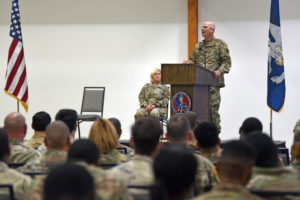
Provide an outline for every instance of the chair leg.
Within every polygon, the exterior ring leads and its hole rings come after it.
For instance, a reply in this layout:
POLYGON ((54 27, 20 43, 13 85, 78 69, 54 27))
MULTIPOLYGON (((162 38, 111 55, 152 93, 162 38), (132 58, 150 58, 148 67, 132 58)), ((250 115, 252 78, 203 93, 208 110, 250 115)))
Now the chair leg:
POLYGON ((77 122, 78 126, 78 135, 79 139, 81 139, 80 130, 80 125, 79 121, 77 122))

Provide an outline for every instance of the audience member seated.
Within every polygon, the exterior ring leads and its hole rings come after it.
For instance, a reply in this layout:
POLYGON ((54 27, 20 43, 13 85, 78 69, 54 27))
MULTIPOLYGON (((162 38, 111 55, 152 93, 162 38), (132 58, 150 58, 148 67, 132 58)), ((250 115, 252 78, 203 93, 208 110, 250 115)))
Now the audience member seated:
POLYGON ((144 186, 153 184, 153 179, 154 179, 152 167, 153 159, 156 154, 158 150, 159 139, 161 134, 163 133, 162 127, 159 120, 151 118, 139 118, 131 128, 131 142, 134 147, 136 154, 131 160, 127 162, 113 168, 109 172, 116 177, 120 177, 126 185, 140 185, 144 186))
POLYGON ((239 130, 240 138, 241 139, 245 139, 246 136, 250 133, 254 131, 261 131, 262 133, 263 129, 263 126, 260 120, 254 117, 250 117, 246 119, 245 119, 242 124, 242 125, 239 130))
MULTIPOLYGON (((119 141, 122 133, 122 130, 120 121, 116 118, 109 118, 108 120, 113 124, 116 130, 118 135, 118 136, 119 141)), ((119 143, 117 148, 122 148, 126 149, 128 157, 129 156, 134 156, 134 150, 130 147, 126 145, 124 145, 120 143, 119 143)))
POLYGON ((254 165, 255 159, 255 154, 253 148, 249 145, 243 141, 231 141, 226 143, 223 150, 222 155, 218 163, 218 172, 220 179, 221 183, 213 188, 213 190, 203 195, 197 196, 194 200, 221 200, 225 199, 236 200, 259 200, 260 198, 248 192, 245 188, 247 183, 251 177, 252 173, 252 169, 254 165))
POLYGON ((9 159, 10 150, 7 132, 4 129, 0 128, 0 184, 9 184, 13 185, 14 195, 15 199, 18 200, 22 200, 27 199, 28 196, 30 191, 31 181, 32 181, 30 177, 22 174, 13 169, 10 169, 7 165, 8 157, 9 159))
POLYGON ((54 121, 47 127, 46 131, 45 144, 47 148, 46 152, 44 153, 40 159, 33 162, 29 162, 24 166, 20 168, 20 171, 24 173, 25 172, 47 172, 56 165, 65 161, 66 159, 69 146, 70 145, 69 130, 65 123, 61 121, 54 121))
POLYGON ((195 152, 198 153, 203 156, 207 158, 208 158, 215 166, 221 156, 222 151, 220 147, 220 143, 221 143, 219 136, 217 127, 214 123, 210 122, 203 122, 198 125, 198 126, 194 131, 194 133, 198 143, 197 143, 199 150, 195 152))
POLYGON ((154 117, 158 119, 167 115, 168 108, 167 108, 169 100, 169 90, 167 86, 161 84, 161 70, 157 68, 156 68, 151 72, 150 77, 150 79, 151 83, 147 83, 142 89, 139 94, 139 97, 140 107, 137 111, 135 115, 136 120, 140 117, 150 116, 154 117))
MULTIPOLYGON (((67 126, 69 130, 71 144, 74 141, 75 133, 77 129, 77 113, 75 110, 71 109, 62 109, 60 110, 59 110, 55 117, 56 122, 58 120, 64 122, 67 126)), ((47 149, 45 145, 45 143, 38 148, 38 152, 39 150, 40 154, 44 154, 45 153, 47 149)))
POLYGON ((287 167, 282 166, 279 160, 276 146, 272 140, 269 136, 260 132, 256 132, 252 133, 245 138, 247 142, 253 146, 256 152, 256 159, 254 171, 252 178, 247 186, 249 189, 253 190, 272 192, 277 193, 273 195, 271 194, 263 197, 269 199, 282 199, 288 196, 283 195, 289 192, 300 192, 300 176, 299 172, 287 167), (278 194, 279 192, 283 192, 283 194, 278 194))
POLYGON ((25 163, 32 160, 39 159, 40 154, 34 149, 23 144, 24 139, 27 131, 27 124, 26 124, 24 116, 19 113, 15 112, 12 112, 6 116, 4 123, 4 129, 7 131, 11 148, 10 155, 8 162, 9 163, 25 163))
POLYGON ((154 161, 153 166, 155 177, 155 183, 151 191, 151 200, 176 200, 189 199, 193 194, 193 187, 195 183, 195 178, 197 171, 197 161, 191 150, 186 147, 186 145, 180 144, 175 144, 171 145, 165 145, 161 150, 156 157, 154 161))
POLYGON ((54 168, 48 175, 45 180, 43 200, 94 200, 95 198, 94 186, 95 184, 92 176, 86 169, 81 166, 72 164, 63 164, 54 168))
MULTIPOLYGON (((184 114, 188 120, 193 131, 198 125, 199 125, 200 121, 198 118, 198 116, 196 112, 192 111, 189 111, 185 113, 184 114)), ((191 142, 189 142, 188 146, 191 148, 195 149, 199 148, 197 146, 197 141, 194 135, 193 134, 193 138, 192 138, 191 142)))
POLYGON ((116 131, 116 130, 113 125, 110 121, 106 119, 102 118, 98 119, 93 123, 89 133, 89 139, 96 143, 100 151, 100 156, 99 160, 100 164, 120 164, 120 163, 128 161, 129 159, 126 155, 119 153, 116 149, 119 143, 118 138, 116 131))
POLYGON ((24 142, 24 144, 28 146, 36 149, 41 145, 44 143, 45 133, 45 131, 47 127, 50 123, 51 122, 51 118, 49 114, 43 111, 36 113, 32 118, 32 122, 31 126, 34 131, 34 134, 31 139, 24 142))
POLYGON ((299 171, 300 173, 300 132, 296 133, 295 132, 294 139, 291 149, 292 163, 292 167, 299 171))
POLYGON ((294 134, 296 134, 296 133, 300 132, 300 118, 296 123, 293 130, 294 134))
MULTIPOLYGON (((171 117, 167 125, 167 131, 166 136, 169 141, 170 144, 179 143, 188 146, 188 142, 192 139, 193 132, 188 121, 185 116, 180 114, 176 114, 171 117)), ((215 185, 220 182, 219 181, 216 170, 212 162, 211 162, 206 158, 202 156, 195 154, 196 157, 198 162, 198 167, 196 179, 195 193, 200 194, 209 190, 215 185)))

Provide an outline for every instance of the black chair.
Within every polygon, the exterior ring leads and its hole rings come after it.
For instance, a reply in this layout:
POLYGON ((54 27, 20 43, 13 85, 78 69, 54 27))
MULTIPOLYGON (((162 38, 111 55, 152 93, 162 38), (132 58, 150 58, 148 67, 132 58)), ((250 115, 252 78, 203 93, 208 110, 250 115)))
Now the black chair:
POLYGON ((134 199, 135 200, 150 200, 150 192, 151 186, 149 185, 127 185, 128 190, 131 195, 134 199))
POLYGON ((94 121, 99 118, 102 118, 103 114, 104 101, 105 93, 105 87, 84 87, 83 97, 81 109, 80 115, 79 113, 77 121, 78 126, 79 140, 80 138, 80 123, 88 121, 94 121), (85 114, 87 113, 92 113, 94 114, 85 114), (97 113, 99 114, 95 114, 95 113, 97 113))
POLYGON ((14 169, 24 166, 26 163, 7 163, 8 167, 14 169))
POLYGON ((33 179, 35 176, 42 175, 46 176, 48 173, 49 172, 22 172, 23 174, 28 175, 33 179))
POLYGON ((278 148, 278 152, 279 156, 283 159, 284 165, 290 165, 290 164, 289 149, 287 148, 278 148))
POLYGON ((127 148, 123 147, 118 147, 116 148, 118 152, 126 155, 128 154, 127 148))
POLYGON ((9 184, 0 184, 0 199, 3 200, 15 200, 14 195, 13 185, 9 184))
POLYGON ((116 166, 120 164, 121 163, 101 163, 100 162, 99 167, 101 167, 101 168, 106 170, 116 166))

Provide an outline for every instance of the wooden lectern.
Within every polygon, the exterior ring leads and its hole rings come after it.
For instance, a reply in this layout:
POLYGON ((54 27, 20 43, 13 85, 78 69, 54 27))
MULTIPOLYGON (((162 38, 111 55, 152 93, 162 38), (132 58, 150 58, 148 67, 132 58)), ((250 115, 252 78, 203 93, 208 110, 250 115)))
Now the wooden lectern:
MULTIPOLYGON (((162 78, 161 79, 162 84, 171 84, 171 94, 170 99, 171 115, 175 114, 174 113, 174 107, 176 109, 176 105, 179 105, 180 97, 177 95, 183 94, 187 94, 191 100, 190 110, 196 112, 200 121, 210 121, 209 102, 209 87, 214 84, 218 84, 218 80, 214 79, 214 73, 204 68, 199 65, 189 64, 162 64, 161 67, 162 78)), ((181 103, 183 98, 181 95, 181 103)), ((175 111, 178 112, 183 111, 183 110, 175 111)), ((188 102, 184 104, 187 106, 188 102)))

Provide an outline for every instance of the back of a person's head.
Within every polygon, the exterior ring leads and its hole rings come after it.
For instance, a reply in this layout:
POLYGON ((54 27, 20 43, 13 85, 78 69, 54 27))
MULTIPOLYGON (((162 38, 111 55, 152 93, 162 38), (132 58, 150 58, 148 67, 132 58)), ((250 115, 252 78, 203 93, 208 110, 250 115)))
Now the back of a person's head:
POLYGON ((163 130, 159 120, 152 118, 148 117, 146 118, 141 118, 135 122, 131 128, 132 138, 134 142, 136 153, 150 156, 155 150, 159 142, 159 137, 163 134, 163 130))
POLYGON ((113 125, 109 120, 102 118, 98 118, 92 125, 89 134, 89 139, 93 141, 98 147, 100 151, 100 153, 104 153, 112 150, 117 148, 117 147, 119 143, 118 138, 115 127, 113 125))
POLYGON ((50 171, 46 178, 44 182, 44 190, 43 199, 46 200, 93 200, 95 195, 95 187, 94 180, 90 173, 82 166, 68 163, 62 164, 55 167, 50 171))
POLYGON ((244 185, 247 183, 251 176, 252 172, 252 167, 254 166, 255 160, 255 153, 253 147, 249 144, 244 141, 237 140, 233 140, 228 142, 224 144, 224 149, 223 147, 222 155, 219 160, 218 165, 218 173, 222 182, 225 177, 227 181, 231 181, 235 182, 238 181, 242 184, 244 185), (246 173, 250 174, 249 175, 245 180, 242 180, 245 174, 246 173))
POLYGON ((9 152, 9 144, 8 135, 5 129, 1 128, 0 129, 0 161, 4 161, 4 157, 7 156, 8 156, 9 152))
POLYGON ((60 121, 54 121, 48 125, 45 133, 46 135, 45 139, 47 147, 47 148, 61 150, 67 145, 69 144, 69 130, 67 126, 64 122, 60 121))
POLYGON ((188 120, 192 129, 194 130, 197 126, 198 120, 198 116, 196 112, 192 111, 187 111, 189 112, 184 113, 185 116, 188 120))
POLYGON ((187 118, 182 114, 174 114, 169 120, 167 124, 167 135, 171 142, 176 142, 186 140, 188 135, 191 130, 190 124, 187 118))
POLYGON ((239 133, 244 135, 241 137, 245 137, 250 133, 254 131, 261 131, 263 130, 263 126, 261 122, 258 118, 252 117, 250 117, 246 119, 243 122, 241 127, 239 133))
POLYGON ((267 134, 258 131, 254 132, 253 132, 246 137, 245 141, 253 146, 256 154, 256 158, 255 165, 257 167, 269 168, 278 167, 280 166, 280 162, 279 160, 277 147, 272 140, 267 134))
POLYGON ((23 115, 17 112, 13 112, 9 114, 8 114, 5 119, 4 122, 4 127, 5 129, 9 135, 12 133, 20 133, 24 132, 24 127, 27 127, 25 119, 23 115))
POLYGON ((83 161, 89 164, 97 164, 99 157, 99 150, 96 144, 92 141, 88 139, 79 139, 81 140, 77 140, 71 144, 71 145, 68 152, 68 161, 83 161))
POLYGON ((60 110, 59 110, 55 117, 55 120, 59 120, 64 122, 68 127, 70 132, 71 132, 75 129, 76 125, 77 117, 77 112, 75 110, 71 109, 62 109, 60 110))
POLYGON ((151 191, 151 199, 171 199, 179 196, 188 195, 191 191, 191 189, 195 181, 197 169, 197 161, 191 150, 182 144, 172 144, 168 145, 165 145, 154 159, 153 168, 155 176, 155 183, 151 191))
POLYGON ((299 133, 300 131, 300 118, 296 123, 293 130, 294 134, 299 133))
POLYGON ((51 117, 47 112, 41 111, 42 112, 37 112, 32 118, 32 128, 36 131, 45 131, 47 127, 50 123, 51 121, 51 117))
POLYGON ((120 121, 116 118, 109 118, 108 120, 113 124, 116 130, 118 135, 120 136, 122 129, 121 130, 121 125, 120 121))
POLYGON ((200 147, 203 148, 210 148, 216 146, 218 143, 219 139, 217 126, 213 123, 209 122, 202 122, 195 128, 194 133, 195 136, 200 147))

